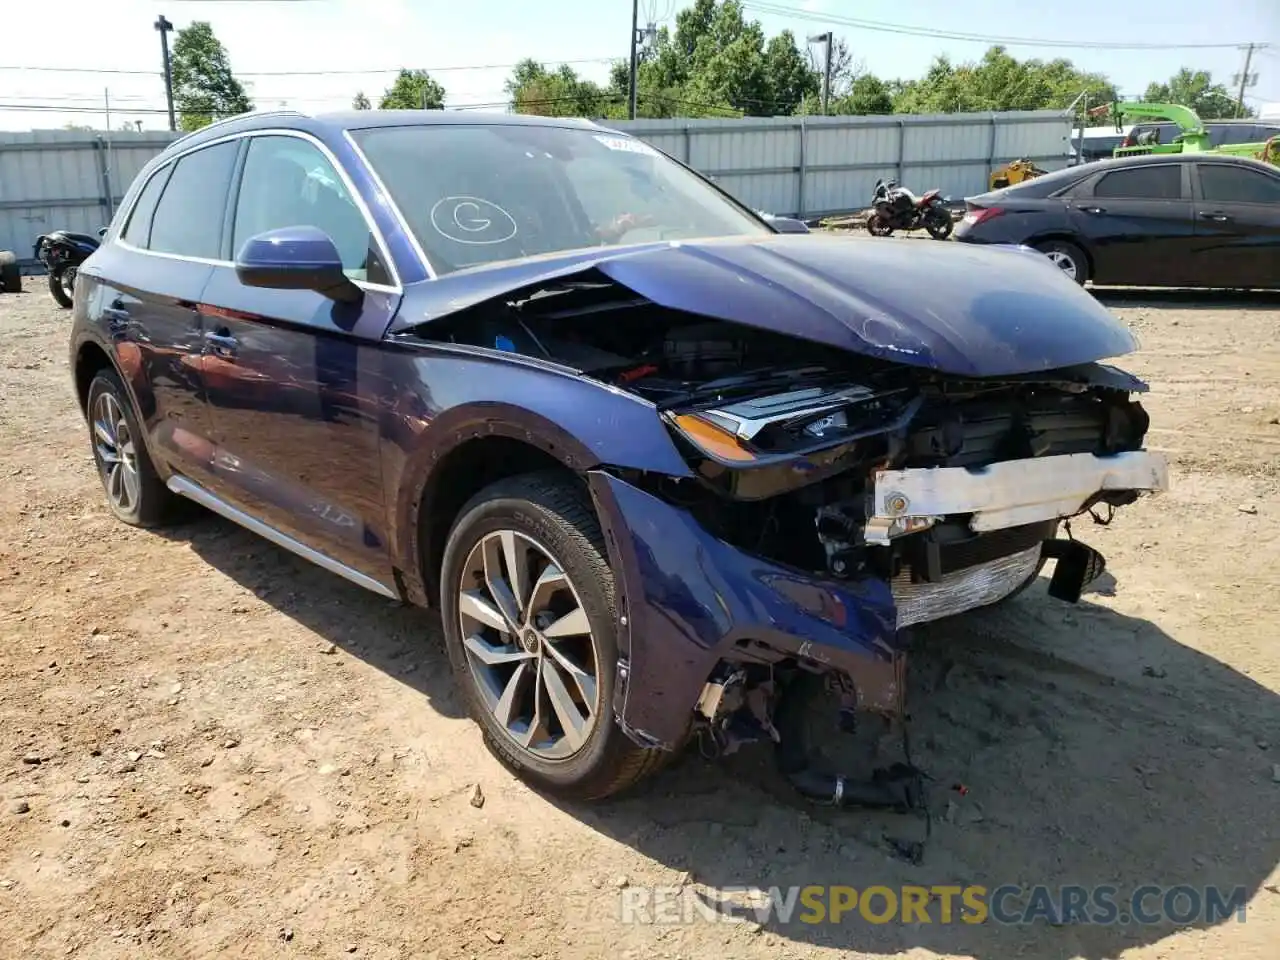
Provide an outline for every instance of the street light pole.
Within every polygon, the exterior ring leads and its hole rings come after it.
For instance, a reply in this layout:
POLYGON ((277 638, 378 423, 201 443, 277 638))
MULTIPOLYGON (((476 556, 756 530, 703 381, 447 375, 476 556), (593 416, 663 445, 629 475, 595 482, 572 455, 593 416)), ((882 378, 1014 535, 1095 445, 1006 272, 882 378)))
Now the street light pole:
POLYGON ((163 74, 164 78, 170 131, 176 131, 176 125, 171 68, 167 37, 168 33, 173 30, 173 25, 162 13, 152 26, 160 33, 163 62, 163 74))
POLYGON ((831 81, 833 32, 829 31, 807 38, 809 43, 823 42, 825 48, 824 77, 821 99, 822 115, 828 115, 831 81))

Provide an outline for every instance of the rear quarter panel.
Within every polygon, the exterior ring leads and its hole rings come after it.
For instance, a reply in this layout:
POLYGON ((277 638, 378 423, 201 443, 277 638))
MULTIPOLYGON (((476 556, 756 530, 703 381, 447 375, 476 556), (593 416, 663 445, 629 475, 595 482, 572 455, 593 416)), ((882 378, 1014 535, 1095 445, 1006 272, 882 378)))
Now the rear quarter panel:
MULTIPOLYGON (((990 243, 1029 243, 1045 237, 1070 233, 1071 225, 1066 205, 1061 199, 1023 200, 1001 198, 990 203, 1004 212, 972 227, 962 219, 956 233, 956 239, 965 242, 990 243)), ((975 202, 982 203, 980 199, 975 198, 975 202)))

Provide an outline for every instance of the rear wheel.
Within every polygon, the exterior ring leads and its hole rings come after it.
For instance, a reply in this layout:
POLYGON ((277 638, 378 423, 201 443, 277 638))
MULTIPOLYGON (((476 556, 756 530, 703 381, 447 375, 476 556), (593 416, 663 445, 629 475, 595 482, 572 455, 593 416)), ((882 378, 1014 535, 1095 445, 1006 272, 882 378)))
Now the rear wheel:
POLYGON ((51 293, 58 304, 65 308, 73 307, 74 286, 77 268, 73 265, 58 268, 50 272, 48 280, 51 293))
POLYGON ((1075 245, 1065 241, 1054 240, 1035 244, 1035 248, 1041 252, 1069 278, 1079 285, 1083 285, 1088 277, 1088 263, 1083 251, 1075 245))
POLYGON ((135 526, 158 526, 172 515, 177 499, 166 487, 156 472, 145 447, 142 430, 133 411, 129 397, 119 376, 112 370, 103 370, 96 374, 89 387, 87 405, 93 456, 106 494, 109 508, 118 519, 135 526))
POLYGON ((617 659, 615 591, 599 525, 581 485, 572 477, 541 473, 502 480, 482 490, 464 507, 449 536, 443 559, 441 605, 446 644, 455 673, 488 746, 505 765, 533 784, 563 797, 582 800, 602 798, 628 787, 658 767, 669 754, 636 746, 616 724, 612 710, 617 659))

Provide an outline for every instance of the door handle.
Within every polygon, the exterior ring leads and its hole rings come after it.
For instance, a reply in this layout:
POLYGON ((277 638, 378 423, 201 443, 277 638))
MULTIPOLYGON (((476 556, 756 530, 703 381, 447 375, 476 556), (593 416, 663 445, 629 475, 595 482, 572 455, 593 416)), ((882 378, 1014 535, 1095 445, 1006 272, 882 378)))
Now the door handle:
POLYGON ((130 315, 124 304, 123 300, 117 297, 101 309, 101 315, 105 320, 113 333, 118 333, 130 322, 130 315))
POLYGON ((1082 212, 1095 215, 1103 214, 1106 212, 1105 208, 1094 206, 1089 206, 1085 207, 1081 207, 1082 212))
POLYGON ((1227 222, 1231 220, 1229 216, 1220 212, 1214 211, 1202 211, 1199 215, 1201 219, 1211 220, 1218 222, 1227 222))
POLYGON ((235 356, 239 341, 224 327, 216 331, 207 331, 204 336, 211 353, 224 358, 231 358, 235 356))

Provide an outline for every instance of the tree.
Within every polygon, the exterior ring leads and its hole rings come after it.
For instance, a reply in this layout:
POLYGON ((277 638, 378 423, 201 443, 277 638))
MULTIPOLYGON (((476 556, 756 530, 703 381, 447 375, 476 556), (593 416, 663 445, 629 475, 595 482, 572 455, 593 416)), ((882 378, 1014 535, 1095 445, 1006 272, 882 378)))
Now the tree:
POLYGON ((431 77, 425 70, 411 70, 402 68, 393 84, 387 88, 379 102, 380 109, 442 109, 446 93, 445 88, 431 77))
POLYGON ((243 86, 233 75, 226 51, 214 34, 208 21, 194 21, 189 27, 177 31, 171 56, 171 72, 175 107, 179 114, 179 127, 185 131, 194 131, 217 119, 251 111, 253 105, 243 86))
MULTIPOLYGON (((1150 83, 1145 91, 1144 99, 1148 101, 1177 104, 1191 108, 1203 119, 1233 118, 1237 116, 1237 102, 1222 83, 1213 83, 1211 72, 1183 67, 1165 83, 1150 83)), ((1242 116, 1253 116, 1253 110, 1246 106, 1242 116)))
POLYGON ((510 99, 512 112, 545 116, 576 116, 601 117, 607 114, 609 100, 618 98, 594 82, 582 78, 567 64, 552 72, 543 64, 530 57, 518 62, 504 85, 510 99))
MULTIPOLYGON (((855 64, 847 42, 843 37, 833 37, 831 52, 831 101, 846 94, 854 81, 863 71, 862 67, 855 64)), ((808 45, 807 55, 810 66, 820 86, 825 72, 825 47, 821 45, 808 45)))
POLYGON ((764 53, 764 69, 772 108, 770 112, 778 115, 794 113, 807 96, 817 93, 820 85, 819 78, 797 46, 794 35, 787 29, 769 40, 764 53))
POLYGON ((1097 103, 1116 98, 1115 88, 1104 75, 1080 71, 1064 58, 1046 62, 1036 59, 1019 61, 1000 46, 990 47, 980 61, 955 65, 944 54, 936 57, 923 79, 902 82, 894 99, 895 113, 941 113, 1052 109, 1068 107, 1081 92, 1088 91, 1090 102, 1097 103))
POLYGON ((889 84, 871 74, 862 74, 853 80, 846 94, 831 103, 831 113, 837 115, 886 115, 894 112, 892 91, 889 84))
POLYGON ((370 101, 363 91, 358 91, 352 101, 352 109, 357 110, 371 110, 372 106, 370 101))

